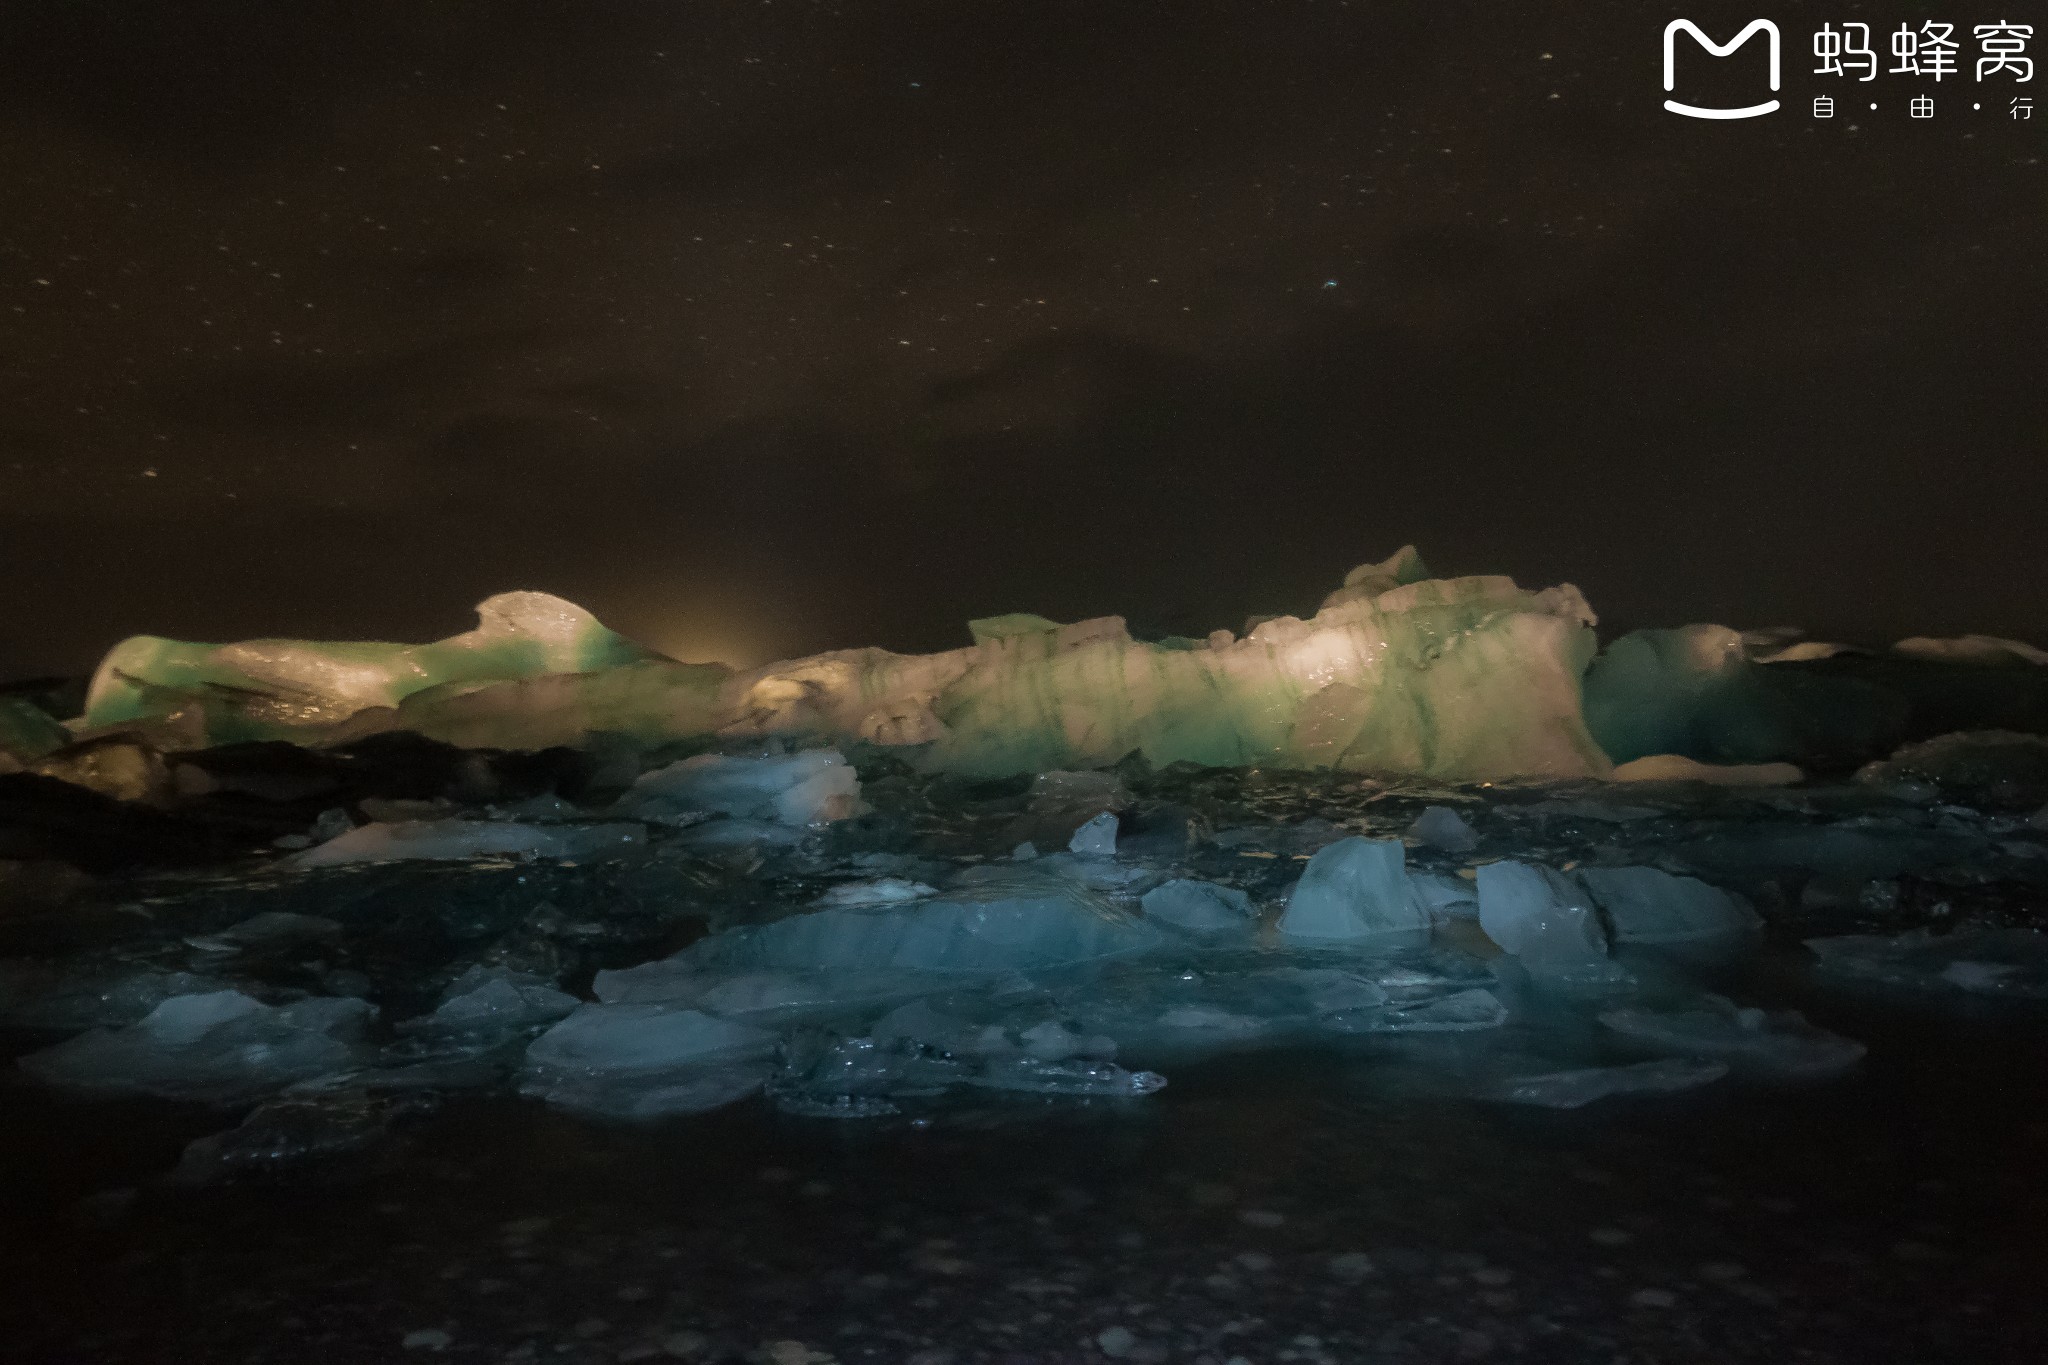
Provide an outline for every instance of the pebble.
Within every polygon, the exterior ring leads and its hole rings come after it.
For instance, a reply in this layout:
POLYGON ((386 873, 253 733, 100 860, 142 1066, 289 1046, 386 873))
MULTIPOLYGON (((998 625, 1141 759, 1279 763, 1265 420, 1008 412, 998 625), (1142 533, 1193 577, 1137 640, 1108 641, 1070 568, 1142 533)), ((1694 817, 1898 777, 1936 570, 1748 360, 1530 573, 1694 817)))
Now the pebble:
POLYGON ((401 1342, 402 1349, 413 1350, 445 1351, 452 1344, 453 1338, 448 1332, 438 1329, 418 1329, 405 1334, 401 1342))
POLYGON ((1599 1227, 1591 1230, 1588 1235, 1595 1243, 1605 1246, 1621 1246, 1633 1241, 1633 1235, 1619 1228, 1609 1227, 1599 1227))
POLYGON ((1239 1220, 1249 1226, 1265 1228, 1274 1228, 1283 1225, 1286 1220, 1286 1216, 1276 1211, 1260 1209, 1246 1209, 1239 1214, 1239 1220))
POLYGON ((1659 1288, 1643 1288, 1630 1295, 1630 1302, 1633 1306, 1652 1308, 1671 1308, 1677 1305, 1677 1296, 1671 1291, 1659 1288))
POLYGON ((705 1334, 691 1330, 684 1330, 669 1334, 660 1344, 663 1351, 673 1358, 691 1358, 702 1352, 709 1343, 705 1334))
POLYGON ((1479 1284, 1492 1287, 1504 1286, 1512 1282, 1515 1277, 1514 1272, 1505 1268, 1488 1266, 1477 1269, 1472 1272, 1472 1279, 1479 1284))
POLYGON ((1355 1279, 1362 1278, 1373 1273, 1375 1266, 1370 1257, 1363 1253, 1354 1252, 1337 1255, 1329 1260, 1328 1267, 1331 1274, 1344 1279, 1355 1279))
POLYGON ((1121 1358, 1129 1355, 1137 1343, 1135 1335, 1128 1329, 1120 1326, 1114 1326, 1103 1330, 1097 1336, 1095 1341, 1104 1354, 1114 1358, 1121 1358))

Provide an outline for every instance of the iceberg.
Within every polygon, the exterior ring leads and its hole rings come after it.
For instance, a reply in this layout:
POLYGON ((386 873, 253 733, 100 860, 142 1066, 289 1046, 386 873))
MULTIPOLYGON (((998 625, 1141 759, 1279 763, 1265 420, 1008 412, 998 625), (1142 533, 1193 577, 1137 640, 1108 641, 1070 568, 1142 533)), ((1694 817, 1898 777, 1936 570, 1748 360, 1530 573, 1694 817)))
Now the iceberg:
POLYGON ((1694 1008, 1662 1011, 1636 1007, 1600 1013, 1600 1022, 1615 1033, 1655 1049, 1683 1056, 1723 1061, 1740 1068, 1792 1078, 1816 1078, 1848 1069, 1868 1051, 1862 1044, 1813 1026, 1797 1010, 1773 1011, 1740 1006, 1721 996, 1707 996, 1694 1008))
POLYGON ((699 818, 707 811, 745 820, 772 820, 798 829, 847 818, 859 811, 860 784, 856 772, 836 749, 816 749, 793 754, 744 757, 716 754, 699 755, 640 775, 616 805, 617 812, 666 823, 699 818))
POLYGON ((584 1004, 539 1037, 528 1048, 519 1089, 556 1106, 615 1117, 640 1118, 707 1110, 728 1104, 758 1089, 768 1076, 776 1034, 695 1011, 654 1004, 584 1004))
POLYGON ((1840 766, 1895 745, 1905 732, 1909 708, 1903 696, 1849 674, 1806 671, 1790 663, 1752 663, 1742 634, 1722 625, 1702 625, 1635 631, 1612 642, 1591 662, 1584 679, 1584 716, 1590 732, 1617 765, 1656 755, 1677 755, 1721 766, 1788 762, 1811 766, 1840 766))
POLYGON ((1421 845, 1456 853, 1471 852, 1479 843, 1479 836, 1456 811, 1444 806, 1429 806, 1408 827, 1407 835, 1421 845))
POLYGON ((1290 894, 1277 928, 1282 937, 1329 941, 1355 941, 1383 934, 1425 931, 1431 926, 1428 912, 1411 896, 1404 868, 1404 848, 1399 840, 1371 840, 1353 836, 1328 845, 1314 855, 1290 894))
POLYGON ((1560 1109, 1578 1108, 1609 1096, 1628 1094, 1669 1093, 1708 1084, 1725 1076, 1730 1068, 1723 1062, 1670 1059, 1621 1066, 1586 1068, 1511 1077, 1481 1089, 1480 1098, 1560 1109))
POLYGON ((361 999, 317 997, 282 1006, 268 1006, 236 990, 168 998, 138 1022, 125 1028, 95 1030, 19 1059, 20 1068, 46 1083, 91 1091, 136 1093, 171 1099, 228 1104, 257 1097, 286 1085, 347 1067, 358 1059, 360 1035, 375 1010, 361 999))
POLYGON ((491 857, 574 859, 608 856, 645 845, 645 827, 630 823, 541 827, 494 820, 445 819, 366 824, 292 857, 291 864, 305 869, 348 864, 415 860, 462 861, 491 857))
POLYGON ((25 1030, 71 1032, 93 1028, 134 1024, 170 999, 182 996, 202 996, 229 988, 227 981, 182 971, 106 968, 67 972, 56 963, 18 960, 0 962, 0 1026, 25 1030))
POLYGON ((1119 826, 1118 818, 1114 813, 1106 811, 1091 818, 1076 830, 1069 841, 1069 851, 1074 854, 1090 857, 1113 857, 1116 852, 1116 843, 1119 826))
POLYGON ((430 1113, 438 1106, 435 1096, 418 1091, 379 1093, 355 1086, 330 1086, 315 1082, 291 1090, 256 1107, 237 1127, 190 1142, 169 1179, 173 1185, 200 1186, 287 1176, 306 1163, 345 1161, 372 1149, 404 1121, 430 1113))
POLYGON ((1506 860, 1482 865, 1477 874, 1478 919, 1485 934, 1535 976, 1570 983, 1596 984, 1614 980, 1622 974, 1607 956, 1607 934, 1587 890, 1570 876, 1543 865, 1506 860))
POLYGON ((440 1005, 429 1015, 399 1024, 400 1032, 451 1035, 510 1035, 538 1025, 552 1023, 574 1011, 582 1002, 536 977, 499 968, 470 967, 445 990, 440 1005))
POLYGON ((1458 876, 1421 870, 1412 870, 1407 874, 1408 892, 1411 900, 1434 921, 1441 919, 1475 919, 1478 911, 1477 889, 1474 882, 1458 876))
POLYGON ((1735 938, 1759 931, 1762 923, 1750 907, 1729 894, 1695 878, 1674 875, 1650 867, 1588 867, 1577 870, 1577 879, 1587 888, 1612 929, 1614 942, 1656 945, 1690 944, 1735 938))
POLYGON ((1920 929, 1896 936, 1848 935, 1807 939, 1806 946, 1815 953, 1824 974, 1879 985, 1940 993, 1953 992, 1995 999, 2048 1000, 2048 935, 2038 930, 2015 928, 1963 929, 1941 936, 1920 929))
POLYGON ((1954 733, 1903 746, 1886 759, 1867 764, 1854 775, 1857 782, 1905 796, 1928 794, 1951 800, 1974 800, 2005 808, 2022 809, 2036 805, 2048 791, 2048 736, 1993 730, 1954 733))
POLYGON ((134 636, 117 644, 101 662, 88 688, 81 725, 88 733, 163 719, 180 712, 196 716, 204 742, 215 745, 245 740, 292 738, 310 727, 332 724, 374 708, 391 708, 427 688, 560 674, 592 673, 660 658, 652 652, 611 632, 580 607, 544 593, 510 591, 478 604, 479 625, 469 632, 428 644, 338 643, 272 639, 221 645, 193 644, 152 636, 134 636))
POLYGON ((1226 933, 1248 933, 1254 925, 1256 913, 1248 895, 1243 891, 1209 882, 1175 878, 1145 893, 1139 900, 1145 917, 1199 935, 1226 933))
POLYGON ((668 661, 610 632, 580 608, 540 593, 508 593, 481 604, 479 629, 425 646, 268 640, 205 646, 139 636, 114 647, 95 676, 82 724, 89 733, 124 727, 177 735, 173 749, 265 738, 329 747, 398 728, 467 747, 534 749, 624 737, 644 747, 776 740, 891 749, 924 770, 990 776, 1106 768, 1134 751, 1158 768, 1177 762, 1389 770, 1452 778, 1604 776, 1610 763, 1581 720, 1580 679, 1595 650, 1593 613, 1570 585, 1529 592, 1500 575, 1432 579, 1410 546, 1384 562, 1355 569, 1313 616, 1268 618, 1240 639, 1221 631, 1207 640, 1137 641, 1116 616, 1065 625, 1025 614, 970 622, 971 646, 930 656, 847 649, 742 671, 668 661))
POLYGON ((984 879, 950 889, 937 898, 901 903, 816 910, 761 924, 737 927, 699 941, 672 960, 702 971, 798 971, 940 973, 996 973, 1032 970, 1152 950, 1167 942, 1161 931, 1066 878, 1038 871, 1030 864, 988 867, 984 879))
POLYGON ((8 759, 17 767, 31 763, 71 742, 72 736, 57 720, 23 697, 0 695, 0 772, 8 771, 8 759))

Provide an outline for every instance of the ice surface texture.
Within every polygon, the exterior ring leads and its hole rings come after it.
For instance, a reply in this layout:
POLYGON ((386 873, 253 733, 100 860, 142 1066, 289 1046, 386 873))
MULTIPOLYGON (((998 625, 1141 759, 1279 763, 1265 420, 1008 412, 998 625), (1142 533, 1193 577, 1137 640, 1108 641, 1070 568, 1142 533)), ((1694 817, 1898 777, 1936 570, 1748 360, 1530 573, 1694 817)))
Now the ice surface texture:
POLYGON ((1631 1008, 1602 1012, 1599 1021, 1617 1034, 1656 1050, 1696 1058, 1723 1061, 1743 1070, 1793 1078, 1813 1078, 1844 1070, 1862 1059, 1867 1049, 1861 1044, 1813 1026, 1797 1011, 1771 1011, 1738 1005, 1720 996, 1708 996, 1692 1007, 1670 1010, 1631 1008))
POLYGON ((859 810, 859 780, 838 750, 820 749, 789 755, 742 757, 712 754, 700 755, 641 775, 617 805, 619 812, 666 822, 711 811, 742 819, 772 820, 792 827, 806 827, 848 817, 859 810))
POLYGON ((1389 933, 1426 931, 1430 923, 1428 912, 1410 893, 1404 870, 1404 848, 1399 840, 1371 840, 1355 837, 1329 845, 1315 854, 1289 896, 1287 908, 1279 922, 1279 933, 1290 938, 1330 941, 1356 940, 1389 933))
POLYGON ((2048 935, 2034 929, 1969 929, 1942 936, 1920 930, 1896 936, 1850 935, 1809 939, 1806 944, 1818 956, 1823 973, 1880 985, 1937 992, 1958 992, 1990 998, 2048 1000, 2048 935))
POLYGON ((1584 713, 1589 730, 1616 764, 1667 753, 1715 764, 1823 763, 1888 749, 1902 737, 1907 721, 1905 699, 1859 678, 1799 671, 1786 666, 1751 662, 1740 633, 1719 625, 1693 625, 1679 628, 1639 630, 1612 642, 1591 664, 1584 679, 1584 713))
POLYGON ((655 1004, 599 1004, 581 1006, 530 1045, 521 1079, 521 1090, 559 1106, 618 1117, 650 1117, 663 1114, 697 1112, 721 1106, 756 1090, 768 1074, 767 1060, 775 1041, 775 1034, 694 1011, 655 1004))
POLYGON ((1025 615, 974 622, 972 647, 921 657, 872 649, 839 651, 738 673, 665 661, 611 633, 578 608, 542 594, 506 594, 483 603, 479 630, 423 646, 263 641, 210 647, 139 636, 115 647, 96 673, 83 723, 90 729, 134 724, 184 738, 181 748, 259 738, 330 744, 400 727, 465 746, 536 749, 610 732, 650 743, 717 736, 726 741, 778 737, 899 747, 924 768, 985 776, 1104 766, 1137 749, 1152 762, 1377 769, 1456 777, 1603 776, 1610 764, 1581 721, 1579 679, 1594 651, 1593 614, 1572 586, 1525 592, 1504 576, 1430 579, 1411 546, 1384 562, 1357 568, 1312 618, 1270 618, 1241 638, 1142 643, 1115 617, 1064 625, 1025 615))
POLYGON ((937 899, 817 911, 726 931, 699 942, 678 956, 695 970, 980 973, 1028 970, 1145 951, 1166 942, 1160 930, 1065 878, 1026 866, 992 869, 985 880, 952 889, 937 899))
POLYGON ((295 856, 294 864, 308 868, 353 863, 417 860, 469 860, 487 857, 534 857, 576 859, 609 855, 645 844, 646 828, 633 823, 540 827, 504 821, 449 819, 366 824, 295 856))
POLYGON ((279 1007, 268 1006, 240 992, 229 990, 167 999, 133 1026, 89 1032, 20 1059, 22 1069, 48 1083, 90 1090, 139 1093, 163 1098, 230 1103, 259 1096, 293 1082, 347 1067, 358 1055, 357 1040, 374 1009, 360 999, 314 998, 279 1007))
POLYGON ((9 758, 18 764, 27 764, 70 742, 71 736, 56 720, 23 697, 0 696, 0 771, 6 771, 9 758))
POLYGON ((202 739, 214 743, 286 736, 307 726, 337 722, 370 708, 392 708, 411 695, 438 686, 593 672, 659 657, 611 632, 580 607, 540 592, 510 592, 491 597, 478 606, 479 626, 463 634, 425 645, 260 640, 224 645, 190 644, 152 636, 135 636, 116 645, 101 663, 88 690, 83 724, 92 729, 159 717, 188 706, 201 715, 202 739))
POLYGON ((1511 1077, 1481 1089, 1481 1098, 1560 1109, 1576 1108, 1614 1095, 1668 1093, 1692 1088, 1719 1080, 1730 1068, 1723 1062, 1670 1059, 1623 1066, 1576 1069, 1511 1077))

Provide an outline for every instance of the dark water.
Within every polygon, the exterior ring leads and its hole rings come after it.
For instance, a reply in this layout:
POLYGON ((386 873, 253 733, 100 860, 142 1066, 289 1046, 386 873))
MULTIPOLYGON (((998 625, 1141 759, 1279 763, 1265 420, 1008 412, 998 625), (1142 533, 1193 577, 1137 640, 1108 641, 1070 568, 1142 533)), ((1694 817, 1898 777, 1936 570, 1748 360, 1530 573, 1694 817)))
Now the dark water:
POLYGON ((1224 1361, 1897 1362, 2048 1360, 2040 1293, 2048 1268, 2048 1023, 1808 992, 1793 974, 1766 966, 1752 986, 1871 1046, 1866 1062, 1842 1080, 1795 1090, 1734 1084, 1562 1113, 1390 1093, 1371 1055, 1303 1051, 1247 1055, 1178 1070, 1164 1092, 1135 1102, 1018 1101, 947 1110, 926 1125, 793 1120, 758 1103, 652 1127, 605 1127, 504 1099, 455 1102, 348 1180, 191 1192, 156 1183, 189 1138, 221 1126, 219 1116, 152 1105, 77 1104, 18 1087, 5 1091, 0 1359, 26 1361, 700 1360, 949 1362, 1224 1361))

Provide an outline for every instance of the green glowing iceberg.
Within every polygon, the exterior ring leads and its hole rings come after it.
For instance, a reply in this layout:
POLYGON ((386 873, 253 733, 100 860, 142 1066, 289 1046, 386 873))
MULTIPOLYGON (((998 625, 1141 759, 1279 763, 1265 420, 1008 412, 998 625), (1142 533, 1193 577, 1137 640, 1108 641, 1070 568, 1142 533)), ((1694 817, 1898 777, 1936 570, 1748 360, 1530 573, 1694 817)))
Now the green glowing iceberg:
POLYGON ((1580 677, 1594 653, 1593 614, 1572 586, 1530 592, 1499 576, 1432 579, 1411 546, 1385 561, 1356 568, 1313 616, 1266 619, 1241 639, 1221 630, 1204 640, 1137 641, 1116 616, 1064 625, 1025 613, 972 622, 974 645, 934 655, 901 655, 878 649, 837 651, 741 672, 665 660, 615 635, 577 607, 539 593, 506 594, 483 603, 478 631, 422 646, 265 641, 205 647, 140 636, 116 647, 95 676, 82 729, 151 728, 180 748, 260 738, 329 746, 383 730, 409 730, 466 747, 535 749, 613 735, 645 746, 783 741, 873 745, 929 770, 986 775, 1105 766, 1136 750, 1153 763, 1344 768, 1463 778, 1604 776, 1611 764, 1581 721, 1580 677))
POLYGON ((80 728, 89 732, 138 725, 182 731, 194 747, 253 739, 299 738, 369 710, 395 707, 410 696, 436 687, 608 670, 660 657, 610 631, 580 607, 543 593, 517 592, 495 595, 479 605, 477 629, 421 646, 374 642, 321 642, 269 639, 221 645, 187 643, 153 636, 134 636, 116 645, 98 667, 89 688, 80 728))

